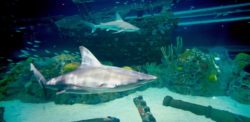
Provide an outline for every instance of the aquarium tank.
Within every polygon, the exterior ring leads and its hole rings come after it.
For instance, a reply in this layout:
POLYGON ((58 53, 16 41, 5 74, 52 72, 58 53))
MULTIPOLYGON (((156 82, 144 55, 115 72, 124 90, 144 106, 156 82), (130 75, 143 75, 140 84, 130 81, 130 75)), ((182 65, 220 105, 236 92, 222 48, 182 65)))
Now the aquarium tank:
POLYGON ((1 1, 0 31, 1 37, 0 54, 0 122, 250 122, 250 0, 245 0, 5 0, 1 1))

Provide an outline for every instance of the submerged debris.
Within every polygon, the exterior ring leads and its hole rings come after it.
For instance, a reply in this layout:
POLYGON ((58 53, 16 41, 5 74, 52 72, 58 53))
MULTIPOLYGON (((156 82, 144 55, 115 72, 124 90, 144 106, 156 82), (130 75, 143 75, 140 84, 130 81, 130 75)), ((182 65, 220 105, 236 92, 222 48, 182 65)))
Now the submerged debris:
POLYGON ((193 113, 197 115, 202 115, 213 120, 217 122, 246 122, 250 121, 250 118, 240 115, 235 114, 224 110, 220 110, 212 107, 210 106, 204 106, 192 103, 187 102, 180 100, 173 99, 171 96, 166 96, 163 101, 163 105, 168 107, 168 106, 183 110, 192 112, 193 113))
POLYGON ((142 120, 142 122, 156 122, 156 120, 154 116, 152 114, 149 107, 147 105, 145 101, 144 101, 142 96, 137 96, 139 97, 136 97, 133 99, 134 103, 137 108, 142 120))
POLYGON ((120 122, 120 120, 119 119, 114 117, 109 116, 105 118, 95 118, 86 120, 74 121, 75 122, 120 122))

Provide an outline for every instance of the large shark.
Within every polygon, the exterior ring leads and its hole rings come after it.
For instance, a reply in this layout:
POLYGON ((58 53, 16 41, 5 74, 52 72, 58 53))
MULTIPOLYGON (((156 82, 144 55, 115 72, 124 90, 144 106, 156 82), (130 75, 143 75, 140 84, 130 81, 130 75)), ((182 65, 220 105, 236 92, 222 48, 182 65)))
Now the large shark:
POLYGON ((95 25, 95 24, 84 21, 84 23, 92 28, 92 31, 90 32, 94 33, 98 28, 103 30, 110 31, 108 30, 116 31, 113 33, 129 32, 135 32, 140 30, 139 28, 123 20, 119 14, 117 12, 116 14, 116 20, 104 23, 99 23, 101 24, 95 25))
POLYGON ((136 88, 157 78, 156 76, 150 75, 135 71, 121 68, 113 66, 109 66, 101 64, 97 59, 86 47, 80 46, 80 49, 82 60, 81 64, 79 68, 73 71, 63 75, 53 78, 48 81, 43 76, 36 68, 32 63, 30 64, 31 70, 43 88, 48 88, 57 90, 57 94, 65 93, 84 94, 104 93, 109 92, 117 92, 124 91, 136 88))

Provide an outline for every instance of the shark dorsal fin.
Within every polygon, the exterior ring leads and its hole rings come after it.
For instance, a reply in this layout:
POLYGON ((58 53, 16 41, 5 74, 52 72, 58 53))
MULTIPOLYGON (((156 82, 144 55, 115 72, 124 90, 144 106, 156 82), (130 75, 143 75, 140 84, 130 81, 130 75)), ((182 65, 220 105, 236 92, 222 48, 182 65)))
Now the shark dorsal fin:
POLYGON ((80 51, 82 60, 81 65, 81 67, 88 65, 89 66, 101 66, 102 65, 97 59, 86 47, 82 46, 79 47, 80 51))
POLYGON ((120 20, 123 21, 123 20, 118 12, 116 12, 116 20, 120 20))

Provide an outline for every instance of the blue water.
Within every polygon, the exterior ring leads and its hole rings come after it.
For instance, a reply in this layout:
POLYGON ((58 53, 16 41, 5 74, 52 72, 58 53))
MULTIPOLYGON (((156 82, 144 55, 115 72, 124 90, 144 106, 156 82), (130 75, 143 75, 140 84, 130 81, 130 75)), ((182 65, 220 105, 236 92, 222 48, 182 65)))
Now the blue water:
POLYGON ((45 0, 27 1, 18 0, 14 1, 4 1, 1 5, 0 30, 2 41, 0 48, 0 107, 4 107, 5 112, 0 114, 0 122, 3 117, 8 122, 77 121, 110 116, 115 117, 125 122, 133 122, 142 121, 139 112, 133 102, 133 98, 142 95, 151 111, 157 122, 174 121, 216 121, 216 117, 193 112, 199 104, 205 107, 211 106, 217 110, 223 110, 227 114, 219 118, 228 121, 235 116, 246 117, 242 120, 250 120, 249 110, 250 106, 250 74, 249 70, 250 62, 249 34, 250 24, 250 3, 246 0, 205 0, 201 1, 193 0, 174 0, 170 1, 162 0, 45 0), (178 106, 163 106, 163 100, 168 94, 175 99, 194 104, 195 108, 187 110, 178 106), (94 68, 77 75, 73 73, 86 67, 94 68), (31 62, 41 74, 30 72, 31 62), (108 93, 104 92, 125 87, 126 90, 108 93), (84 46, 87 51, 79 52, 79 46, 84 46), (147 79, 146 75, 154 75, 157 79, 147 79), (52 81, 57 75, 59 80, 52 81), (138 75, 137 72, 144 73, 138 75), (46 80, 41 80, 44 76, 46 80), (85 81, 81 85, 80 81, 85 81), (47 82, 52 79, 51 83, 47 82))

